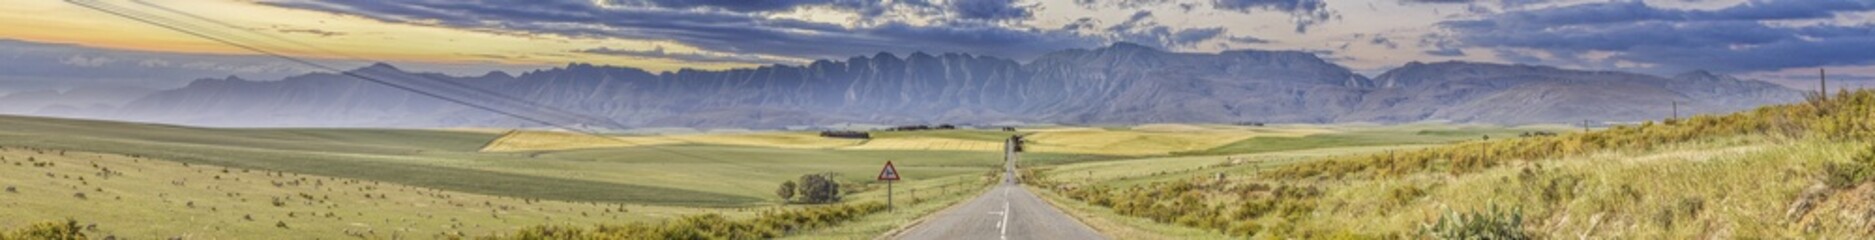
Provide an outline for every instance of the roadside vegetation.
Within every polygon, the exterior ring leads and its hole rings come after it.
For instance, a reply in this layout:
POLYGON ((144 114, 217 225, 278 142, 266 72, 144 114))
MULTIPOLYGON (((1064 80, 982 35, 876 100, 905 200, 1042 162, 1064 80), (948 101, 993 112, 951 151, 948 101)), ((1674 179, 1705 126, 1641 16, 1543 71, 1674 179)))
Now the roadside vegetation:
POLYGON ((864 203, 809 207, 800 209, 763 211, 750 219, 734 219, 716 214, 693 215, 656 223, 603 224, 592 227, 554 226, 541 226, 531 227, 509 234, 477 238, 482 239, 689 239, 771 239, 793 233, 826 227, 848 221, 857 217, 886 210, 885 204, 877 202, 864 203))
POLYGON ((1875 90, 1838 93, 1828 98, 1720 116, 1701 116, 1580 133, 1536 134, 1432 147, 1297 159, 1264 157, 1284 153, 1280 151, 1218 158, 1180 169, 1130 175, 1091 171, 1126 167, 1087 168, 1121 161, 1031 168, 1028 180, 1067 199, 1107 209, 1117 217, 1144 219, 1145 226, 1122 226, 1150 230, 1170 226, 1209 232, 1208 238, 1421 238, 1444 239, 1606 238, 1676 239, 1703 238, 1859 238, 1875 231, 1875 205, 1875 123, 1875 90))

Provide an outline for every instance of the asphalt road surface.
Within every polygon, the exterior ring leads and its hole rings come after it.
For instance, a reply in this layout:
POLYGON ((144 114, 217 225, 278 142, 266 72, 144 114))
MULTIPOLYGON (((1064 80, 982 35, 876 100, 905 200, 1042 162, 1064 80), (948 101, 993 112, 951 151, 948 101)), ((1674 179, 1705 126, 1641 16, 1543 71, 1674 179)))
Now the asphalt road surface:
POLYGON ((1091 239, 1106 239, 1102 235, 1049 204, 1018 184, 1013 164, 1017 156, 1012 152, 1006 153, 1005 180, 997 186, 984 194, 961 205, 947 210, 900 234, 896 238, 913 240, 932 239, 950 240, 955 239, 987 240, 992 239, 1066 239, 1070 240, 1091 239))

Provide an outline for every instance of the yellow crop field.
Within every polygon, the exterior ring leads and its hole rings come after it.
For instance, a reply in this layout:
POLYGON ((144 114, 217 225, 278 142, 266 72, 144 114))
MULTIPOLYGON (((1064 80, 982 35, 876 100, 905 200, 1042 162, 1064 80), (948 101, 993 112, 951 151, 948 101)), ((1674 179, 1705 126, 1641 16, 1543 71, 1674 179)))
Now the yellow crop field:
POLYGON ((761 133, 739 134, 704 134, 682 135, 667 135, 662 137, 691 143, 729 145, 780 148, 807 149, 822 149, 858 145, 863 140, 849 139, 827 138, 813 133, 787 132, 785 133, 761 133))
POLYGON ((1304 136, 1312 133, 1304 132, 1285 132, 1271 133, 1243 130, 1212 129, 1187 125, 1177 126, 1161 125, 1150 128, 1157 130, 1180 130, 1180 132, 1140 131, 1113 131, 1097 129, 1062 130, 1033 133, 1024 139, 1030 141, 1029 150, 1034 152, 1083 153, 1090 154, 1121 155, 1158 155, 1176 152, 1205 150, 1259 136, 1304 136))
POLYGON ((801 149, 824 149, 858 145, 862 140, 825 138, 814 134, 793 132, 781 133, 702 134, 627 136, 613 136, 609 138, 575 133, 539 131, 512 131, 486 145, 481 151, 488 152, 536 151, 628 147, 677 144, 706 144, 801 149))
POLYGON ((614 137, 607 139, 602 137, 575 133, 540 131, 511 131, 492 141, 481 150, 487 152, 564 150, 571 149, 625 147, 671 144, 681 143, 681 141, 659 137, 614 137))
MULTIPOLYGON (((539 151, 646 146, 679 144, 703 144, 798 149, 1000 151, 1002 142, 987 139, 974 132, 884 132, 875 134, 875 138, 870 140, 826 138, 807 132, 780 132, 615 136, 610 139, 573 133, 537 131, 512 131, 493 141, 481 150, 487 152, 539 151)), ((1033 152, 1141 156, 1205 150, 1256 137, 1295 137, 1337 132, 1328 128, 1310 127, 1250 127, 1222 125, 1152 124, 1135 127, 1129 130, 1109 130, 1100 128, 1082 127, 1041 128, 1024 131, 1030 144, 1028 150, 1033 152)))
POLYGON ((964 151, 1002 151, 1002 142, 925 137, 905 137, 903 138, 886 138, 869 140, 864 144, 841 148, 845 150, 941 150, 964 151))

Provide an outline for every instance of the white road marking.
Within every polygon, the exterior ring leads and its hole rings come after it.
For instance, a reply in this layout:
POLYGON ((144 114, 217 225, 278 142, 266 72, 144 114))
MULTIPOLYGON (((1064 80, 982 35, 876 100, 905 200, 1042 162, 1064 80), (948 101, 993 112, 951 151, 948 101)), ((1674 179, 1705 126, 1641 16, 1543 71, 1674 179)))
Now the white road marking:
POLYGON ((1003 212, 1003 217, 998 225, 1001 231, 1000 236, 1001 239, 1006 240, 1007 238, 1007 224, 1009 216, 1013 213, 1009 211, 1009 204, 1007 199, 1005 199, 1005 204, 1003 212))

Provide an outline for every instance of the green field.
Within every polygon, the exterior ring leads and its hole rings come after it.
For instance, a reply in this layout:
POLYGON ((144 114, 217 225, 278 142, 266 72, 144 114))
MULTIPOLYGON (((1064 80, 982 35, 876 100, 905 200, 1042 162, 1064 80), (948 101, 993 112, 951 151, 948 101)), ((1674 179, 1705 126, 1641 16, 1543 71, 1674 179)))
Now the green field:
MULTIPOLYGON (((820 139, 807 132, 762 132, 616 136, 625 142, 564 133, 519 131, 352 129, 225 129, 27 117, 0 117, 0 155, 15 163, 23 156, 58 165, 37 168, 29 164, 10 168, 0 183, 23 186, 4 203, 14 206, 0 227, 67 218, 100 225, 97 234, 137 237, 244 238, 290 232, 337 238, 366 234, 380 238, 504 234, 530 225, 584 226, 654 221, 710 213, 745 219, 761 209, 806 207, 783 204, 773 196, 775 184, 807 174, 834 173, 843 184, 846 202, 883 202, 883 186, 871 179, 885 161, 894 161, 905 179, 896 186, 904 210, 858 217, 861 221, 795 234, 789 238, 834 239, 871 238, 973 195, 998 175, 1001 140, 1012 134, 1029 135, 1031 151, 1023 155, 1021 166, 1050 180, 1076 182, 1064 187, 1141 186, 1222 173, 1232 179, 1258 175, 1259 169, 1328 157, 1417 149, 1490 137, 1507 138, 1529 131, 1570 131, 1566 128, 1430 124, 1387 126, 1357 125, 1296 125, 1261 127, 1179 124, 1130 126, 1029 128, 1018 132, 963 130, 876 132, 872 140, 820 139), (95 177, 105 167, 121 172, 107 180, 95 177), (74 202, 70 192, 86 192, 86 199, 74 202), (276 207, 274 198, 299 199, 276 207), (302 185, 277 186, 272 183, 294 180, 302 185)), ((1149 237, 1168 232, 1190 232, 1173 225, 1140 227, 1136 221, 1049 193, 1049 197, 1113 235, 1149 237)))
POLYGON ((1297 137, 1256 138, 1182 156, 1140 158, 1029 167, 1029 181, 1049 199, 1099 230, 1125 239, 1491 239, 1508 237, 1614 239, 1866 239, 1875 214, 1875 160, 1875 98, 1875 91, 1858 91, 1804 103, 1769 107, 1727 115, 1705 115, 1662 122, 1649 122, 1578 132, 1563 126, 1501 127, 1424 124, 1335 128, 1336 132, 1297 137), (1559 136, 1517 137, 1529 131, 1557 132, 1559 136))
MULTIPOLYGON (((836 173, 842 183, 846 202, 882 202, 884 186, 871 179, 881 165, 893 160, 904 175, 896 188, 907 210, 873 217, 883 220, 818 230, 817 237, 866 238, 895 228, 907 221, 973 195, 1000 166, 1000 153, 977 151, 862 150, 773 147, 686 143, 646 146, 530 151, 482 151, 500 132, 373 129, 217 129, 100 121, 0 116, 0 155, 6 158, 0 183, 16 187, 17 194, 1 195, 0 202, 9 206, 0 228, 65 218, 99 226, 93 235, 145 238, 250 238, 292 233, 323 238, 344 238, 356 233, 381 238, 497 234, 535 225, 584 226, 652 221, 711 212, 741 219, 765 208, 809 206, 780 204, 773 193, 776 184, 807 174, 836 173), (302 193, 315 197, 309 201, 288 200, 288 204, 273 206, 273 198, 300 199, 302 193), (101 167, 122 173, 102 179, 101 167), (38 168, 19 159, 56 164, 38 168), (271 183, 298 180, 300 185, 276 186, 271 183), (77 192, 87 193, 86 199, 74 201, 77 192)), ((1110 159, 1102 155, 1038 154, 1029 157, 1032 161, 1055 163, 1110 159)), ((678 137, 684 139, 799 139, 771 133, 750 133, 738 135, 678 137)))

